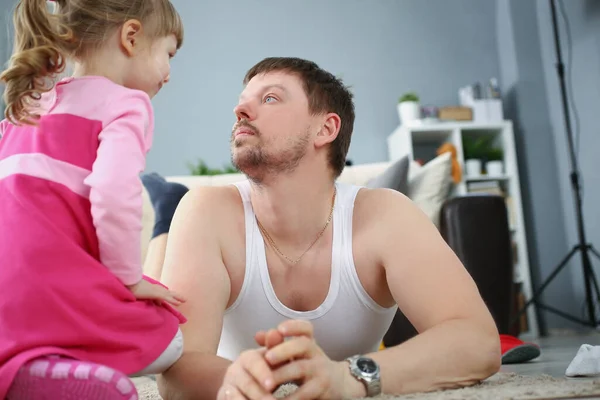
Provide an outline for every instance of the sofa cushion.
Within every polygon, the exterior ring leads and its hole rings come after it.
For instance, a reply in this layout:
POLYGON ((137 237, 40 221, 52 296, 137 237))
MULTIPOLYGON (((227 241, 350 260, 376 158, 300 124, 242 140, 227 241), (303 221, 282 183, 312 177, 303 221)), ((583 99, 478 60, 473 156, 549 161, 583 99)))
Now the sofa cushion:
POLYGON ((176 182, 184 185, 191 189, 192 188, 202 186, 222 186, 245 180, 246 176, 240 173, 232 173, 228 174, 224 174, 204 176, 191 175, 185 176, 175 176, 165 177, 166 180, 170 182, 176 182))
POLYGON ((370 163, 348 166, 346 166, 336 181, 361 186, 365 186, 369 180, 385 172, 393 163, 388 162, 379 162, 375 163, 370 163))
POLYGON ((422 166, 411 165, 411 171, 409 175, 408 192, 408 196, 432 221, 439 229, 439 224, 441 207, 448 197, 452 184, 451 168, 452 166, 450 153, 443 153, 422 166))
POLYGON ((387 188, 396 190, 408 196, 408 176, 410 164, 409 156, 404 156, 395 162, 382 173, 370 179, 365 186, 369 188, 387 188))

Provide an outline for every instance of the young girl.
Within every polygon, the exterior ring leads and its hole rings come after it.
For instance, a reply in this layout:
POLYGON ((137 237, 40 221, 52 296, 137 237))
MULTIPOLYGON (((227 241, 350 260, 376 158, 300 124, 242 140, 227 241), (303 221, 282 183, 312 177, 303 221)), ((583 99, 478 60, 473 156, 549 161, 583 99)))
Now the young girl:
POLYGON ((142 274, 140 247, 142 204, 142 184, 139 177, 153 136, 153 113, 150 100, 169 79, 169 62, 181 45, 183 37, 182 21, 169 0, 56 0, 53 14, 45 0, 20 0, 14 13, 15 49, 8 67, 0 76, 5 86, 6 118, 0 126, 0 399, 136 399, 136 391, 127 376, 162 373, 180 357, 183 345, 179 324, 186 320, 174 307, 184 300, 142 274), (55 76, 62 73, 68 60, 74 63, 74 75, 53 85, 55 76))

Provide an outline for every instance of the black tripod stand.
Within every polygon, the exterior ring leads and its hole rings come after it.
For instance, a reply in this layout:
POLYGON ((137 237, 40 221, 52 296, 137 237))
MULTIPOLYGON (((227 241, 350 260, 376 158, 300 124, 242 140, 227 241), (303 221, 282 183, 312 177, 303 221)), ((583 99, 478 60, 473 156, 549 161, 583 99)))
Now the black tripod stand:
POLYGON ((564 73, 557 22, 555 0, 550 0, 555 45, 557 56, 557 69, 560 85, 564 117, 569 149, 571 171, 570 175, 574 196, 578 237, 578 242, 543 283, 519 312, 514 320, 518 319, 531 303, 535 303, 540 308, 554 313, 564 318, 580 324, 596 328, 600 324, 597 318, 595 310, 594 294, 600 305, 600 289, 593 270, 590 254, 594 255, 600 259, 600 254, 587 241, 583 219, 581 191, 578 168, 572 134, 564 73), (580 252, 585 284, 586 301, 589 317, 585 320, 577 318, 557 309, 540 303, 538 298, 548 285, 578 252, 580 252))

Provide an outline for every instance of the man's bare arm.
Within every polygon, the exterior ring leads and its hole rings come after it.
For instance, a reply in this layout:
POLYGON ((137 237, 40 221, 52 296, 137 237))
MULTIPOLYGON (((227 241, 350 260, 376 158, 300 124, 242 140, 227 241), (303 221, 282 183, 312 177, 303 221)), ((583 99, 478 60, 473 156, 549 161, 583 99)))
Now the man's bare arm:
POLYGON ((183 354, 179 361, 158 379, 159 390, 164 400, 205 399, 214 400, 230 362, 216 355, 222 327, 223 315, 230 296, 230 282, 228 273, 223 262, 219 240, 219 230, 223 229, 219 216, 226 205, 223 201, 223 188, 210 188, 195 189, 186 194, 180 203, 174 216, 169 235, 162 278, 162 282, 171 289, 183 295, 188 300, 179 309, 189 319, 182 327, 184 346, 183 354))
MULTIPOLYGON (((384 265, 390 290, 399 307, 420 334, 402 344, 370 355, 381 365, 383 392, 396 394, 458 387, 474 384, 497 372, 501 363, 499 336, 496 326, 471 277, 428 218, 404 196, 387 190, 369 192, 370 199, 365 199, 372 210, 378 210, 378 227, 372 242, 381 256, 379 261, 384 265)), ((364 388, 359 383, 356 387, 356 395, 364 395, 364 388)))

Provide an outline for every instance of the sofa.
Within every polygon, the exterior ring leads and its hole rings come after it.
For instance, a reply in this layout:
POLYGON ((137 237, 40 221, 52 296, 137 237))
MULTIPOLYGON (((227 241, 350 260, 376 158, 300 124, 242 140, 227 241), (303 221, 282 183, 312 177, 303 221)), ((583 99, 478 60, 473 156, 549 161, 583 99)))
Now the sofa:
MULTIPOLYGON (((450 153, 442 153, 422 166, 406 157, 393 162, 384 162, 347 166, 338 179, 339 181, 373 188, 386 188, 400 191, 412 200, 431 220, 433 224, 437 226, 445 240, 456 253, 472 276, 497 323, 501 333, 508 333, 513 293, 511 254, 508 225, 504 202, 496 196, 468 196, 458 197, 452 196, 452 162, 450 153), (481 246, 480 238, 484 238, 485 246, 481 246), (480 243, 472 246, 472 242, 480 243)), ((180 183, 188 187, 225 185, 246 179, 243 174, 223 174, 210 176, 171 176, 165 177, 168 181, 180 183)), ((398 344, 414 336, 417 332, 412 325, 399 310, 384 340, 386 346, 398 344)), ((144 188, 142 245, 142 256, 144 260, 150 239, 154 222, 154 213, 148 194, 144 188)))
MULTIPOLYGON (((428 215, 434 224, 439 225, 439 213, 444 202, 448 199, 452 185, 451 174, 451 159, 449 153, 444 153, 424 165, 410 160, 406 157, 393 162, 383 162, 346 166, 337 181, 374 188, 385 188, 397 190, 405 194, 428 215)), ((183 175, 179 176, 165 176, 167 181, 180 183, 188 187, 226 185, 246 179, 245 175, 238 173, 202 176, 183 175)), ((142 259, 146 257, 147 247, 150 240, 155 217, 148 193, 143 189, 143 224, 141 245, 142 259)))

